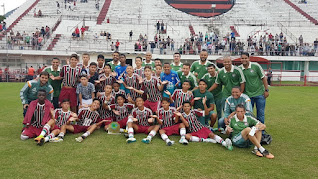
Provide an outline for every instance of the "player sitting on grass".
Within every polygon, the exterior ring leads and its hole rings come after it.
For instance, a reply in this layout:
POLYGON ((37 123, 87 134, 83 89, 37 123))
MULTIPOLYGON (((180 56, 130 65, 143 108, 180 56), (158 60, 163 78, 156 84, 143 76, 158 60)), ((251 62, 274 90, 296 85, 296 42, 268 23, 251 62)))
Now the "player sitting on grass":
POLYGON ((156 118, 158 122, 161 126, 161 128, 159 131, 161 137, 166 143, 169 146, 173 145, 175 142, 171 140, 167 137, 174 134, 181 135, 181 140, 180 138, 179 142, 186 145, 188 142, 185 138, 186 133, 186 129, 183 123, 178 123, 178 122, 175 117, 175 112, 177 112, 176 108, 174 107, 170 107, 170 100, 167 98, 163 98, 161 102, 162 108, 159 109, 157 113, 158 116, 154 115, 153 118, 156 118))
POLYGON ((127 143, 137 142, 136 141, 134 137, 134 131, 136 131, 136 133, 143 133, 148 134, 147 138, 142 139, 142 142, 148 144, 152 141, 151 140, 156 134, 160 127, 159 125, 154 125, 152 126, 149 124, 154 122, 154 118, 150 117, 152 116, 152 111, 148 108, 144 106, 144 101, 142 97, 138 97, 137 96, 136 101, 137 108, 134 108, 131 116, 129 116, 127 124, 128 128, 128 136, 127 143))
POLYGON ((43 128, 43 127, 51 118, 51 110, 55 109, 54 108, 53 105, 50 101, 46 99, 46 92, 44 89, 40 89, 37 95, 37 99, 33 101, 30 103, 23 121, 24 128, 21 134, 21 140, 24 140, 38 136, 41 132, 43 128))
POLYGON ((245 113, 246 113, 245 106, 239 103, 236 107, 236 113, 233 118, 230 119, 230 125, 226 128, 227 134, 233 133, 232 134, 232 140, 234 145, 238 147, 245 148, 249 148, 253 143, 255 146, 252 152, 256 155, 260 157, 266 156, 265 157, 273 160, 274 156, 275 155, 273 155, 263 147, 260 144, 261 139, 262 135, 262 129, 263 131, 266 127, 266 126, 254 118, 249 116, 246 116, 245 113))
POLYGON ((60 128, 68 122, 66 121, 73 121, 77 119, 77 114, 74 113, 69 110, 70 106, 70 102, 68 99, 64 99, 62 102, 61 107, 63 108, 59 108, 54 110, 52 109, 51 111, 52 119, 47 122, 44 126, 42 130, 40 135, 34 139, 37 143, 37 145, 43 146, 42 145, 46 142, 50 141, 54 142, 54 140, 50 140, 60 133, 60 128))
POLYGON ((93 133, 96 128, 101 124, 108 121, 104 120, 103 120, 97 123, 96 124, 97 119, 98 121, 99 115, 97 111, 100 107, 100 100, 95 98, 93 102, 89 108, 81 108, 79 111, 78 117, 76 120, 76 125, 72 125, 68 121, 67 124, 62 126, 59 135, 53 139, 57 142, 63 141, 64 136, 67 130, 68 131, 75 133, 74 134, 82 132, 86 132, 81 136, 74 139, 78 142, 81 142, 86 138, 92 133, 93 133))
POLYGON ((171 94, 168 90, 164 91, 167 95, 169 95, 171 103, 172 102, 174 102, 175 107, 178 111, 180 107, 181 108, 184 101, 192 101, 193 99, 193 93, 189 90, 191 86, 191 82, 189 80, 185 80, 182 84, 182 89, 176 89, 172 95, 171 94))
MULTIPOLYGON (((178 112, 176 113, 176 117, 181 119, 181 120, 185 125, 190 133, 186 134, 186 139, 192 142, 204 142, 219 143, 223 146, 227 148, 228 150, 232 150, 233 149, 232 145, 231 140, 227 138, 225 141, 219 136, 210 131, 207 127, 204 127, 202 123, 197 119, 196 115, 200 116, 204 116, 204 115, 209 113, 208 109, 204 111, 199 111, 195 109, 191 111, 191 106, 190 102, 187 101, 183 103, 183 113, 178 112)), ((206 96, 202 99, 202 103, 205 104, 207 100, 206 96)))
MULTIPOLYGON (((125 128, 128 120, 128 116, 130 115, 132 110, 134 107, 134 105, 129 103, 125 103, 126 101, 125 95, 119 94, 117 95, 116 96, 116 103, 109 106, 109 111, 110 109, 113 113, 114 114, 113 119, 114 122, 118 122, 118 123, 120 126, 120 128, 125 128)), ((107 131, 109 126, 106 124, 104 129, 107 131)), ((123 131, 122 129, 121 131, 123 131)))

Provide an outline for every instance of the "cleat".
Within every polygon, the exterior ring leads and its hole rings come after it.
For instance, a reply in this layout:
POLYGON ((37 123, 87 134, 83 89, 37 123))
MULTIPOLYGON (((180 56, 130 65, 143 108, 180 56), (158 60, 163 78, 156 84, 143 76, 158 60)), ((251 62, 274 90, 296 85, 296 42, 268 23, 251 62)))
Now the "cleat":
POLYGON ((78 142, 82 142, 84 140, 81 136, 74 139, 77 141, 78 142))
POLYGON ((44 138, 41 138, 40 141, 38 141, 37 145, 40 146, 42 146, 45 142, 44 143, 44 138))
POLYGON ((231 140, 228 138, 225 139, 226 144, 226 148, 231 151, 233 150, 233 148, 231 140))
POLYGON ((165 144, 168 146, 170 146, 174 144, 176 142, 172 141, 169 141, 165 144))
POLYGON ((129 137, 126 141, 127 143, 131 143, 136 142, 136 139, 132 137, 130 139, 129 137))
POLYGON ((187 139, 183 138, 182 137, 179 141, 179 143, 184 145, 188 145, 188 143, 187 139))
POLYGON ((264 156, 269 159, 273 159, 274 158, 274 154, 273 156, 269 151, 265 150, 262 154, 264 156))
POLYGON ((50 139, 49 138, 49 142, 62 142, 63 140, 63 138, 59 137, 55 137, 50 139))
POLYGON ((143 140, 142 138, 142 142, 146 144, 148 144, 152 141, 148 138, 144 138, 143 140))
POLYGON ((263 155, 258 149, 254 149, 253 151, 252 149, 252 153, 259 157, 263 157, 263 155))
POLYGON ((41 139, 43 139, 45 137, 40 135, 34 139, 35 142, 40 143, 41 139))

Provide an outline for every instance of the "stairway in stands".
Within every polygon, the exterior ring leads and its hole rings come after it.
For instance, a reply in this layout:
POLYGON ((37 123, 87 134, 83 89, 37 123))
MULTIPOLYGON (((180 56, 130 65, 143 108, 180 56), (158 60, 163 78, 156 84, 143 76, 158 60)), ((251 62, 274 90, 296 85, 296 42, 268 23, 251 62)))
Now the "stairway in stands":
POLYGON ((60 38, 61 36, 61 34, 56 34, 51 43, 46 50, 51 51, 54 47, 60 38))
POLYGON ((284 0, 284 1, 298 12, 308 19, 309 21, 316 25, 318 25, 318 21, 314 18, 305 12, 295 4, 289 0, 284 0))
POLYGON ((235 37, 240 37, 240 36, 234 26, 230 26, 231 31, 235 33, 235 37))
POLYGON ((106 16, 109 9, 110 3, 111 5, 111 0, 105 0, 105 2, 103 6, 101 11, 100 12, 99 16, 97 18, 97 23, 98 25, 102 24, 102 23, 105 19, 106 16))
POLYGON ((41 0, 36 0, 29 8, 16 19, 7 29, 7 33, 8 32, 13 29, 14 26, 28 13, 33 7, 37 5, 37 3, 41 0))

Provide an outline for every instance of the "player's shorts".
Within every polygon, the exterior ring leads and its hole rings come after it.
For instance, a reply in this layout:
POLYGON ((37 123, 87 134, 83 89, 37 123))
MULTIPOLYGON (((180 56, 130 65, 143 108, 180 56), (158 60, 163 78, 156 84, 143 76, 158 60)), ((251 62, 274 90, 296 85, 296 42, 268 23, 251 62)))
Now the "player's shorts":
POLYGON ((72 125, 74 129, 73 133, 75 134, 78 133, 82 132, 86 132, 90 126, 84 126, 76 125, 72 125))
POLYGON ((93 104, 92 103, 92 100, 94 99, 86 99, 88 100, 82 99, 82 105, 86 105, 84 104, 89 105, 93 104))
POLYGON ((162 130, 164 130, 166 135, 169 136, 174 134, 179 135, 180 135, 179 128, 180 124, 175 124, 177 125, 173 125, 169 127, 162 128, 162 130))
POLYGON ((157 112, 160 107, 160 101, 152 102, 148 100, 147 99, 144 103, 144 106, 150 109, 151 109, 152 112, 157 112))
POLYGON ((233 145, 234 145, 241 148, 248 148, 253 145, 251 141, 247 139, 246 141, 243 137, 242 138, 241 131, 240 133, 236 135, 233 137, 232 138, 233 145))
POLYGON ((77 105, 77 101, 76 88, 69 88, 63 87, 61 90, 59 97, 59 99, 60 105, 64 99, 69 99, 70 101, 70 107, 76 107, 77 105))
POLYGON ((41 127, 42 128, 37 128, 33 126, 29 126, 26 128, 24 128, 23 132, 22 130, 22 135, 27 136, 30 138, 32 138, 36 137, 40 135, 43 128, 41 127))
POLYGON ((138 131, 137 129, 136 133, 143 133, 148 134, 149 133, 148 130, 150 126, 146 126, 138 125, 138 131))
POLYGON ((193 137, 194 136, 201 138, 205 138, 204 139, 208 138, 210 133, 212 133, 208 128, 204 127, 203 128, 196 132, 190 133, 193 137))
POLYGON ((55 124, 53 128, 49 129, 52 131, 57 129, 60 130, 60 127, 59 126, 55 124))
POLYGON ((125 118, 119 121, 117 121, 120 126, 120 128, 122 128, 126 127, 128 119, 128 117, 125 118))

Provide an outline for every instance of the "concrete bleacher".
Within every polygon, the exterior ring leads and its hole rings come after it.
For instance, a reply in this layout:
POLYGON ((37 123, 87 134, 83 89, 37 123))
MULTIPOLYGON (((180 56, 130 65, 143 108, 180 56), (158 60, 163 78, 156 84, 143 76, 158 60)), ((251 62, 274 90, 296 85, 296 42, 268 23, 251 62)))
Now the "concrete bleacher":
POLYGON ((37 0, 28 0, 20 6, 11 14, 5 19, 6 25, 7 23, 7 27, 8 27, 22 14, 37 0))
POLYGON ((318 19, 318 14, 317 10, 318 6, 318 1, 314 0, 308 0, 306 4, 304 3, 299 3, 300 0, 288 0, 291 1, 293 3, 306 13, 316 20, 316 24, 318 19))

